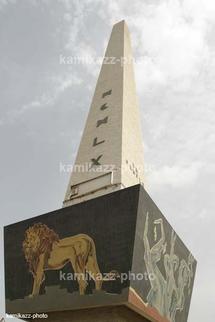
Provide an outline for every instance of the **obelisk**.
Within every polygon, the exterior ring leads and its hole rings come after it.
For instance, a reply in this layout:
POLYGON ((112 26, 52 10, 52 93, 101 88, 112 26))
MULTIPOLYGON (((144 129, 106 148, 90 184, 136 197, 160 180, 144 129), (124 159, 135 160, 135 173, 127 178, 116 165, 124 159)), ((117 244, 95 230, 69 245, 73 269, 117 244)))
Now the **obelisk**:
POLYGON ((114 25, 102 65, 86 123, 62 208, 4 227, 5 269, 5 301, 7 314, 22 314, 20 318, 39 322, 43 317, 52 322, 187 322, 196 267, 196 261, 144 188, 142 135, 140 125, 140 112, 136 92, 130 39, 128 29, 124 20, 114 25))
POLYGON ((133 60, 129 30, 124 20, 114 25, 107 48, 95 90, 88 116, 71 176, 66 193, 64 202, 64 206, 68 206, 80 202, 140 183, 144 183, 143 166, 143 156, 142 137, 140 123, 140 114, 137 96, 134 75, 133 60))

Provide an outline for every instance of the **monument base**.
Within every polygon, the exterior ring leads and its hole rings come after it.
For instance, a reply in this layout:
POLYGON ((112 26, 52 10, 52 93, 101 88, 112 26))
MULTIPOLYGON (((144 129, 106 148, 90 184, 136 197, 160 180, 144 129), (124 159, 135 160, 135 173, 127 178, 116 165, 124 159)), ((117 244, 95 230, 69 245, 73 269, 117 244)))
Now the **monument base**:
MULTIPOLYGON (((150 322, 140 315, 131 310, 125 306, 110 306, 108 307, 104 307, 87 309, 70 311, 50 312, 46 321, 57 322, 132 322, 150 322)), ((41 319, 34 319, 35 322, 41 322, 41 319)))
POLYGON ((180 322, 186 322, 189 308, 196 266, 196 261, 142 186, 136 185, 85 202, 61 209, 7 226, 4 230, 5 254, 6 314, 26 313, 31 314, 48 313, 51 321, 85 321, 114 322, 127 321, 131 322, 140 321, 167 322, 173 321, 180 322), (38 282, 38 261, 41 257, 45 261, 41 264, 43 276, 43 280, 38 282), (84 277, 84 281, 78 278, 80 273, 84 277), (52 247, 51 251, 47 246, 49 242, 52 247), (91 278, 98 275, 98 280, 91 278))

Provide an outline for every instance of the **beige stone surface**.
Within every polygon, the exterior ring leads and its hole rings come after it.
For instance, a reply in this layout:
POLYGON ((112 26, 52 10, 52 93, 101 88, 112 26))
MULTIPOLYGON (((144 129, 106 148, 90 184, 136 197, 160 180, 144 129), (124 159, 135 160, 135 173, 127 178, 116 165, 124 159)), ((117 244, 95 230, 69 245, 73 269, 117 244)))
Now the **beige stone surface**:
POLYGON ((143 155, 142 136, 140 126, 140 117, 134 75, 131 44, 128 28, 124 20, 114 25, 108 45, 95 90, 90 109, 75 162, 75 166, 71 175, 64 202, 64 206, 68 206, 86 200, 120 189, 134 185, 144 181, 143 172, 143 155), (93 166, 92 159, 97 159, 101 165, 93 166))

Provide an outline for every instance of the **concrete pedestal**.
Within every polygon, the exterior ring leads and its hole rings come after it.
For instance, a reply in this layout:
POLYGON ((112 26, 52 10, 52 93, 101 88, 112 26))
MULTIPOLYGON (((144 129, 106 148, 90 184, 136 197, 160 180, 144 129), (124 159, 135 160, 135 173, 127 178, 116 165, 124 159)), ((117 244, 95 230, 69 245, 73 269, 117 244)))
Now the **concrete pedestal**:
MULTIPOLYGON (((134 312, 125 306, 109 306, 111 307, 97 308, 80 310, 70 311, 53 312, 49 313, 49 317, 45 321, 56 322, 150 322, 140 315, 134 312)), ((41 322, 41 319, 34 319, 35 322, 41 322)))

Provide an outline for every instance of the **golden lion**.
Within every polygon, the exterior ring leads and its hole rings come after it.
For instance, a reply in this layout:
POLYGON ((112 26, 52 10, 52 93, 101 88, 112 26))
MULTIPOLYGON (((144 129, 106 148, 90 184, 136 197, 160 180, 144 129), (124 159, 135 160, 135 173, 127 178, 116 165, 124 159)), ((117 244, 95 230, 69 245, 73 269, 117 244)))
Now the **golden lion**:
POLYGON ((96 250, 94 242, 92 238, 85 234, 81 234, 61 239, 59 237, 55 232, 44 224, 40 223, 37 223, 27 229, 25 233, 25 239, 23 242, 23 249, 25 256, 25 258, 29 266, 29 270, 32 274, 34 279, 33 288, 30 297, 33 297, 39 295, 41 285, 45 278, 44 271, 49 270, 54 270, 63 268, 69 261, 74 269, 75 276, 78 276, 79 289, 80 295, 85 294, 87 283, 85 279, 85 274, 89 273, 94 279, 96 290, 100 290, 102 286, 102 280, 95 277, 101 275, 96 256, 96 250))

